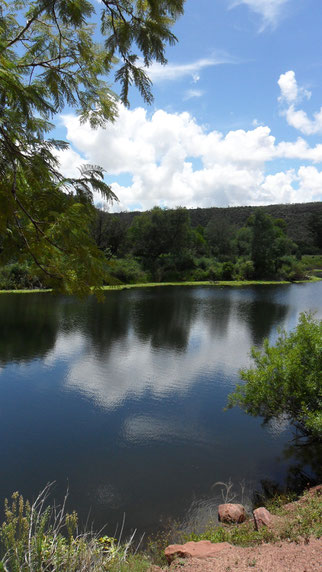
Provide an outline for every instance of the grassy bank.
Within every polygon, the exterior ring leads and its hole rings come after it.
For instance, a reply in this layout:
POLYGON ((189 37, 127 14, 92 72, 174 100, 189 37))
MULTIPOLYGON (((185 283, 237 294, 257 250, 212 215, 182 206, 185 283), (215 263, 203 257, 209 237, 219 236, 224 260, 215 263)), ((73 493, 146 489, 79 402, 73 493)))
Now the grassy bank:
MULTIPOLYGON (((155 282, 131 284, 126 284, 108 285, 103 287, 103 291, 114 291, 137 288, 145 288, 169 286, 201 286, 224 287, 239 287, 263 285, 281 285, 307 283, 319 281, 322 279, 316 276, 309 277, 309 279, 289 282, 291 281, 258 280, 230 281, 197 281, 175 282, 155 282)), ((42 293, 49 293, 54 291, 51 289, 16 289, 12 290, 0 290, 0 294, 19 294, 42 293)))
POLYGON ((264 542, 274 543, 285 540, 293 542, 297 542, 301 539, 308 539, 311 535, 319 539, 322 535, 322 494, 312 494, 308 490, 298 501, 294 501, 294 495, 277 496, 265 502, 265 506, 273 516, 273 523, 272 527, 264 527, 257 531, 254 528, 253 519, 246 520, 242 525, 210 525, 204 533, 200 534, 192 534, 185 536, 184 541, 190 541, 209 540, 214 543, 221 542, 228 542, 233 545, 242 546, 251 546, 260 544, 264 542), (294 503, 289 501, 293 499, 294 503))
POLYGON ((157 287, 166 286, 202 286, 225 287, 241 287, 246 286, 269 285, 284 285, 296 283, 308 283, 322 280, 319 277, 313 276, 309 279, 296 281, 289 282, 291 281, 257 280, 213 281, 197 281, 175 282, 150 283, 130 284, 125 284, 108 286, 104 286, 103 290, 119 290, 135 288, 157 287))
POLYGON ((48 293, 54 291, 51 289, 13 289, 9 290, 0 290, 0 294, 21 294, 40 293, 48 293))

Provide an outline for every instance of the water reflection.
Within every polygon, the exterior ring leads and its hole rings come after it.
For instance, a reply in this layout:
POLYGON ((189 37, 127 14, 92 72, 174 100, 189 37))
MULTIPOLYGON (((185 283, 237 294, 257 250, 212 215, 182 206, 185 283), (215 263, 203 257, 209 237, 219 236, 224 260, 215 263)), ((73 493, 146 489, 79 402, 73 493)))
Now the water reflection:
POLYGON ((299 492, 305 487, 320 484, 322 480, 322 467, 321 463, 322 455, 322 443, 317 441, 311 441, 299 433, 286 445, 283 451, 283 458, 291 462, 287 472, 286 487, 299 492))
POLYGON ((287 424, 275 424, 263 430, 260 419, 250 418, 237 409, 223 413, 227 395, 238 379, 238 369, 248 364, 251 344, 262 344, 263 336, 275 337, 277 326, 294 327, 299 313, 311 307, 322 313, 322 283, 301 288, 295 286, 263 289, 173 288, 135 290, 109 293, 102 305, 93 298, 81 302, 71 298, 37 295, 0 297, 0 419, 0 442, 2 465, 0 476, 0 497, 19 489, 27 496, 34 496, 48 481, 57 480, 57 491, 63 496, 68 482, 71 493, 71 507, 76 509, 86 518, 90 507, 98 527, 108 520, 113 524, 127 512, 127 525, 146 530, 158 527, 161 518, 181 516, 192 500, 211 493, 213 482, 231 479, 238 483, 243 477, 256 484, 265 478, 284 483, 294 467, 302 467, 307 474, 310 470, 310 459, 299 457, 298 451, 283 452, 290 437, 287 424))
MULTIPOLYGON (((203 376, 207 378, 209 383, 212 383, 212 375, 216 383, 233 384, 236 380, 236 368, 248 362, 248 352, 251 342, 247 328, 231 319, 227 327, 225 336, 213 336, 212 319, 208 324, 205 319, 197 318, 188 330, 185 352, 178 354, 178 346, 170 347, 166 353, 163 345, 151 351, 151 336, 144 342, 135 336, 130 328, 126 337, 120 341, 116 340, 105 351, 80 354, 77 345, 74 353, 70 353, 68 370, 65 380, 66 387, 85 393, 98 404, 107 409, 120 405, 128 398, 141 397, 147 392, 159 398, 175 392, 183 394, 203 376), (216 373, 220 370, 220 380, 216 373)), ((59 336, 57 342, 58 351, 55 358, 56 348, 50 355, 51 362, 61 359, 59 336)))
POLYGON ((238 311, 240 318, 246 320, 251 334, 252 344, 260 346, 264 338, 269 337, 272 328, 279 324, 283 324, 285 318, 287 314, 288 310, 286 305, 275 303, 270 299, 269 300, 266 296, 261 299, 256 299, 252 302, 248 302, 240 304, 238 311))
POLYGON ((135 296, 132 315, 134 330, 140 341, 147 342, 153 348, 161 349, 162 348, 177 352, 185 351, 188 344, 191 326, 196 316, 197 310, 197 301, 192 292, 188 290, 183 290, 179 296, 176 289, 168 291, 161 289, 156 297, 154 292, 147 296, 142 292, 135 296))
POLYGON ((27 294, 28 298, 23 295, 0 295, 0 364, 5 364, 14 361, 27 361, 42 357, 54 346, 59 325, 60 303, 56 298, 46 294, 37 294, 39 295, 27 294))

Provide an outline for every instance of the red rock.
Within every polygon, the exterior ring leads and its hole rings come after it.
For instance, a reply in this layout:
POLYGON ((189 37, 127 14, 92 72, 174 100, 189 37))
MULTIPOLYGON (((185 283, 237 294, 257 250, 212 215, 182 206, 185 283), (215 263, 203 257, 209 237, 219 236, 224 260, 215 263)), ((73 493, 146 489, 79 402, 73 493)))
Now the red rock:
POLYGON ((246 512, 244 507, 240 504, 227 503, 219 505, 218 510, 218 518, 220 522, 231 523, 243 523, 246 519, 246 512))
POLYGON ((259 507, 253 511, 253 515, 254 519, 255 529, 258 530, 264 526, 268 527, 272 525, 272 516, 270 513, 267 509, 263 507, 259 507))
POLYGON ((212 543, 209 541, 204 540, 204 541, 195 542, 193 541, 188 542, 182 545, 172 545, 168 546, 165 550, 165 556, 170 564, 176 557, 185 558, 206 558, 216 556, 220 552, 225 549, 230 548, 230 544, 226 542, 218 543, 212 543))

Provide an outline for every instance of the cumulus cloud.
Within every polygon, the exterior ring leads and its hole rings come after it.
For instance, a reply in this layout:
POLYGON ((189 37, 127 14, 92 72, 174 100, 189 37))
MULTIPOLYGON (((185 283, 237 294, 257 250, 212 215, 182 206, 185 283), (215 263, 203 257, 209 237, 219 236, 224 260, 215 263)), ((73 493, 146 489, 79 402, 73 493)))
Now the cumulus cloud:
MULTIPOLYGON (((322 162, 322 144, 312 147, 301 137, 294 141, 276 141, 268 126, 259 126, 246 130, 232 130, 225 134, 215 130, 210 131, 200 124, 187 112, 177 114, 159 110, 149 116, 143 108, 129 110, 120 105, 118 119, 105 129, 92 130, 88 124, 81 125, 74 115, 64 115, 63 120, 67 130, 67 138, 81 155, 74 152, 67 162, 70 170, 77 157, 83 161, 102 165, 112 178, 123 177, 111 185, 120 201, 114 210, 148 209, 155 205, 173 207, 180 205, 189 207, 276 203, 321 200, 321 186, 313 183, 310 188, 303 178, 303 172, 290 167, 272 175, 266 172, 268 164, 279 159, 303 161, 317 164, 322 162), (128 181, 124 184, 124 175, 128 181)), ((311 180, 320 180, 320 172, 311 166, 311 180)))
POLYGON ((285 101, 290 104, 294 102, 298 99, 298 87, 295 76, 295 71, 291 70, 285 73, 280 75, 278 82, 281 92, 280 101, 286 100, 285 101))
POLYGON ((279 100, 283 106, 282 113, 285 116, 288 124, 306 135, 312 135, 322 133, 322 108, 313 114, 313 119, 310 119, 307 113, 301 109, 297 109, 297 106, 304 98, 309 99, 311 96, 311 92, 303 88, 298 86, 294 71, 291 70, 281 75, 278 81, 281 93, 279 100))
POLYGON ((310 91, 302 87, 299 87, 293 70, 288 70, 285 74, 281 74, 278 83, 281 91, 281 95, 278 100, 283 103, 292 104, 299 103, 303 98, 310 99, 311 95, 310 91))
POLYGON ((232 3, 232 7, 239 5, 245 5, 254 12, 262 17, 262 22, 261 31, 268 26, 272 26, 275 27, 278 23, 285 7, 289 2, 289 0, 236 0, 232 3))
POLYGON ((60 164, 61 170, 65 177, 74 178, 78 177, 80 174, 79 170, 80 166, 87 163, 87 161, 80 157, 78 153, 71 148, 65 150, 56 150, 55 154, 60 164))
POLYGON ((318 134, 322 133, 322 106, 320 110, 313 115, 313 119, 310 119, 305 111, 301 110, 296 110, 295 106, 292 105, 286 110, 285 114, 288 124, 298 130, 307 135, 311 135, 318 134))

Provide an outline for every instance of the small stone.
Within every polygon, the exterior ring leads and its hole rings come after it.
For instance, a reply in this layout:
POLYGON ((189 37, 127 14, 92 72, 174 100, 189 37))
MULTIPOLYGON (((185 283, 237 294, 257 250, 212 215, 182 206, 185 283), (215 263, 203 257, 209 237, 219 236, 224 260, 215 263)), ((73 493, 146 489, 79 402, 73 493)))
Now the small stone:
POLYGON ((167 559, 169 564, 177 557, 182 558, 204 558, 213 557, 223 550, 232 547, 229 543, 225 542, 219 543, 212 543, 206 540, 197 542, 191 541, 186 543, 182 545, 172 545, 168 546, 165 550, 165 555, 167 559))
POLYGON ((263 507, 259 507, 253 511, 254 522, 255 528, 257 531, 264 526, 270 527, 272 524, 272 516, 269 511, 265 508, 263 507))
POLYGON ((245 508, 240 504, 227 503, 219 505, 218 510, 218 518, 220 522, 229 523, 243 523, 246 519, 246 513, 245 508))

